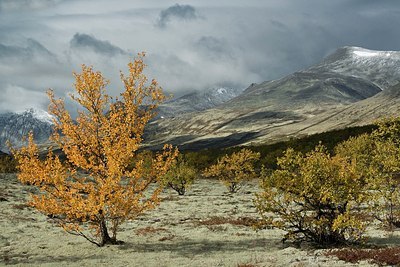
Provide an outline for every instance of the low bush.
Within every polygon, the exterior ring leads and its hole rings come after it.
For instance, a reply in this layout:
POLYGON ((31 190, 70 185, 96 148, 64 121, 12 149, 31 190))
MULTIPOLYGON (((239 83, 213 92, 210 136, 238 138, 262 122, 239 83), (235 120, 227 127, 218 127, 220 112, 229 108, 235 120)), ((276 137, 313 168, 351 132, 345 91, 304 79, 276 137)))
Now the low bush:
POLYGON ((3 154, 1 154, 0 157, 0 173, 14 173, 18 170, 16 170, 17 163, 15 159, 11 156, 3 154))
POLYGON ((283 157, 278 159, 279 168, 269 175, 265 175, 261 184, 262 192, 256 195, 255 203, 259 212, 264 218, 265 226, 278 228, 287 232, 283 240, 291 240, 297 242, 308 241, 323 246, 335 244, 351 243, 361 241, 366 225, 365 221, 366 217, 360 207, 365 195, 363 179, 357 171, 355 164, 339 156, 331 156, 322 145, 318 145, 313 151, 305 154, 288 149, 283 157))
POLYGON ((196 169, 185 161, 181 155, 176 162, 173 164, 167 173, 165 174, 163 179, 167 186, 168 186, 174 190, 180 195, 184 195, 193 183, 197 175, 196 169))
POLYGON ((357 137, 348 139, 337 146, 335 150, 337 155, 344 157, 355 162, 357 171, 361 176, 368 192, 368 196, 366 203, 372 216, 382 222, 384 227, 392 228, 400 226, 400 189, 399 185, 400 181, 400 142, 399 138, 400 134, 400 120, 392 119, 384 119, 378 123, 378 128, 370 134, 364 134, 357 137))
POLYGON ((254 165, 260 158, 260 154, 245 148, 237 152, 235 152, 230 155, 226 155, 219 159, 216 164, 206 169, 202 174, 206 177, 218 177, 228 188, 229 192, 234 193, 238 191, 242 186, 244 182, 255 177, 256 175, 254 165))

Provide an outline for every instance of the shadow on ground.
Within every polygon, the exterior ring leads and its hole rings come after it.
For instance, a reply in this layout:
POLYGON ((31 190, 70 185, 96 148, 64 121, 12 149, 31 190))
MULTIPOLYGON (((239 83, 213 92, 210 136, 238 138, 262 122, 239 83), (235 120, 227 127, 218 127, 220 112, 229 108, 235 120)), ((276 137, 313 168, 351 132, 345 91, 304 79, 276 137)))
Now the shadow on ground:
POLYGON ((269 239, 261 238, 259 239, 252 239, 232 241, 212 241, 204 239, 200 242, 188 241, 161 243, 147 243, 139 244, 127 242, 119 247, 122 250, 130 250, 141 253, 163 251, 172 252, 185 257, 201 254, 213 253, 221 251, 230 251, 234 252, 237 251, 250 250, 258 248, 263 248, 270 249, 274 247, 278 250, 284 247, 279 239, 269 239))

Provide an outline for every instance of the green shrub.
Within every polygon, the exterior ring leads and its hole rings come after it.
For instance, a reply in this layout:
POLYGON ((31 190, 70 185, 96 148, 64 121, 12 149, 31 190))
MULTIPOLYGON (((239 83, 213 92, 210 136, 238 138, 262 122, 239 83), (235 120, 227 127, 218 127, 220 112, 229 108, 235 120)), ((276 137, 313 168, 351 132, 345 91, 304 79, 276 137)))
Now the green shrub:
POLYGON ((278 159, 279 168, 264 178, 261 184, 262 192, 256 195, 255 203, 258 210, 265 220, 266 226, 279 228, 287 232, 284 239, 299 242, 306 241, 313 242, 319 245, 327 245, 357 242, 362 239, 365 228, 365 217, 360 208, 364 195, 364 186, 362 178, 356 170, 356 165, 339 156, 330 156, 325 147, 318 145, 315 149, 305 155, 288 148, 283 157, 278 159))
POLYGON ((0 155, 0 173, 15 173, 17 164, 15 160, 12 156, 6 155, 0 155))
POLYGON ((175 163, 165 175, 164 178, 165 183, 171 188, 175 190, 179 195, 184 195, 188 189, 193 183, 197 175, 196 169, 189 164, 184 160, 181 155, 175 163))
POLYGON ((391 227, 400 227, 400 189, 399 185, 400 171, 400 120, 391 118, 381 120, 378 124, 378 128, 370 134, 361 135, 343 142, 336 147, 336 154, 355 162, 357 170, 362 176, 368 191, 368 196, 366 203, 372 216, 382 222, 384 226, 391 227))

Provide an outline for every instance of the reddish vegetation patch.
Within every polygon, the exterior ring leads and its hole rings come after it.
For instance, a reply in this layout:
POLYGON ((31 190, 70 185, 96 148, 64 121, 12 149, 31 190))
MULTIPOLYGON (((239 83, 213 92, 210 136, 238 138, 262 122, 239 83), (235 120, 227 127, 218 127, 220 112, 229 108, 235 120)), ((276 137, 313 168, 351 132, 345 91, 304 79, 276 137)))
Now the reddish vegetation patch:
POLYGON ((210 226, 217 225, 226 224, 230 224, 240 226, 247 226, 249 227, 254 226, 259 223, 260 220, 255 218, 247 217, 240 217, 236 219, 231 218, 214 216, 206 220, 200 221, 197 223, 200 225, 210 226))
POLYGON ((373 263, 380 265, 400 265, 400 247, 390 247, 392 248, 368 249, 355 249, 347 248, 338 250, 334 250, 330 251, 325 255, 330 256, 335 256, 342 260, 347 262, 356 263, 362 260, 366 260, 373 263))
POLYGON ((237 267, 256 267, 256 265, 247 263, 248 264, 238 264, 237 267))
POLYGON ((22 203, 23 204, 14 204, 12 207, 15 209, 23 210, 24 209, 30 207, 26 204, 22 203))
POLYGON ((164 228, 155 228, 150 226, 148 227, 138 229, 135 231, 137 235, 142 235, 144 236, 154 234, 160 232, 167 232, 168 230, 164 228))
POLYGON ((163 242, 164 241, 170 241, 174 239, 175 237, 175 235, 168 235, 170 236, 166 236, 159 239, 159 241, 163 242))

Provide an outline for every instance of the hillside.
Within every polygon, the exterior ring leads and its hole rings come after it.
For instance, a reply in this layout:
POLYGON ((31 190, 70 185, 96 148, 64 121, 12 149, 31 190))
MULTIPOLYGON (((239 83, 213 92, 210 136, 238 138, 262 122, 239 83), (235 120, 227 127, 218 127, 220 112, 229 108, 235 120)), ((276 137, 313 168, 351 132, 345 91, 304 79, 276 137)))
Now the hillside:
POLYGON ((214 108, 232 99, 241 94, 242 90, 233 88, 221 87, 219 88, 213 88, 201 91, 194 91, 179 97, 167 101, 159 106, 157 110, 157 118, 161 118, 174 117, 179 115, 188 113, 193 112, 197 112, 209 109, 214 108))
MULTIPOLYGON (((385 101, 389 92, 385 93, 387 89, 392 88, 400 78, 400 52, 388 51, 374 51, 356 47, 342 47, 319 63, 306 69, 292 74, 277 80, 268 81, 250 86, 239 96, 215 108, 189 115, 185 114, 177 117, 153 122, 148 128, 147 143, 153 147, 163 142, 169 142, 193 149, 221 144, 228 146, 256 142, 274 142, 293 136, 299 136, 344 127, 350 125, 360 125, 372 122, 357 112, 349 113, 348 118, 342 121, 340 113, 354 105, 357 110, 357 103, 365 101, 365 105, 370 106, 385 101), (322 123, 334 114, 338 114, 336 123, 322 123), (356 124, 347 121, 361 121, 356 124)), ((391 112, 385 108, 376 113, 373 117, 385 116, 391 112)), ((396 97, 391 93, 391 101, 397 107, 396 97)))
MULTIPOLYGON (((253 84, 243 91, 231 88, 214 88, 203 91, 196 91, 168 101, 160 106, 158 117, 149 124, 145 132, 145 146, 157 150, 164 142, 179 145, 181 149, 194 150, 206 148, 219 148, 245 144, 271 143, 287 139, 341 128, 368 124, 380 117, 399 114, 399 88, 397 84, 400 79, 400 52, 390 51, 376 51, 355 47, 342 47, 319 63, 276 80, 253 84)), ((30 110, 22 113, 8 113, 0 115, 0 150, 7 152, 6 140, 10 140, 17 145, 22 145, 22 137, 33 130, 36 142, 43 143, 51 133, 51 119, 45 111, 30 110)))
POLYGON ((23 137, 28 135, 30 131, 32 131, 36 142, 41 143, 45 142, 48 138, 52 132, 52 117, 46 112, 41 110, 32 109, 19 113, 8 113, 0 114, 0 150, 6 152, 9 150, 5 142, 10 141, 13 145, 18 146, 24 144, 23 137))

